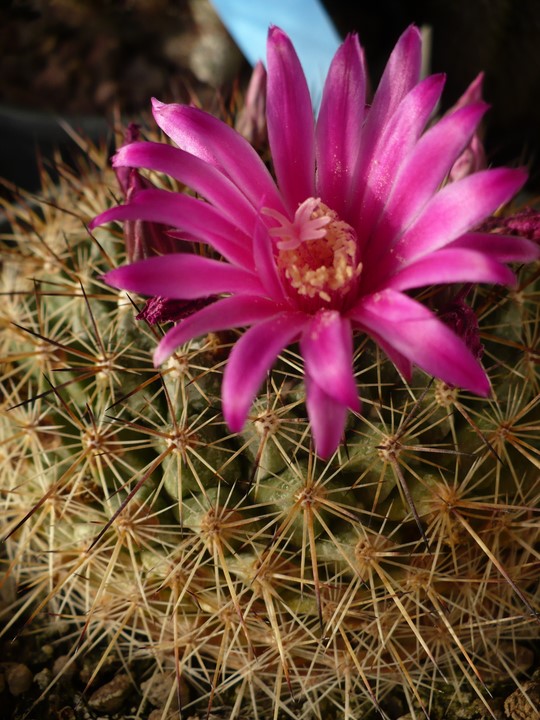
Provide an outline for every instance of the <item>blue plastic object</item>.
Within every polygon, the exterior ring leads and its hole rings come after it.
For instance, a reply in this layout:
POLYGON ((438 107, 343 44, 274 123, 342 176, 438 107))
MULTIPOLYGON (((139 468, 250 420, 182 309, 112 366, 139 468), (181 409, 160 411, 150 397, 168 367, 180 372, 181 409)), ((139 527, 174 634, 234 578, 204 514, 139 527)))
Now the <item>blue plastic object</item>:
POLYGON ((267 32, 270 25, 277 25, 289 35, 293 42, 302 64, 315 105, 319 104, 325 77, 331 60, 341 41, 336 29, 319 0, 212 0, 214 6, 231 35, 249 62, 253 65, 259 60, 265 60, 267 32))

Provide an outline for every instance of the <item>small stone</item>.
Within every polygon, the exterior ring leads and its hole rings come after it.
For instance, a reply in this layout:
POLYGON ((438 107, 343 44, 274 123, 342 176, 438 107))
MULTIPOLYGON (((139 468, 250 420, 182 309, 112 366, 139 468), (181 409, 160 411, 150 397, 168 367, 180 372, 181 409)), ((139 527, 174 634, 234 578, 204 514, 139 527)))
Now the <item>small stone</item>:
POLYGON ((10 692, 13 696, 17 696, 21 695, 29 690, 32 684, 33 678, 33 674, 27 666, 21 663, 3 663, 4 668, 5 678, 10 692))
POLYGON ((64 679, 68 680, 72 678, 74 674, 75 670, 75 663, 70 663, 70 656, 66 655, 63 655, 56 658, 53 665, 52 669, 52 673, 55 677, 61 674, 64 679))
POLYGON ((132 686, 129 676, 125 674, 119 674, 110 681, 96 690, 91 696, 88 701, 89 706, 94 710, 109 713, 113 713, 121 709, 124 702, 129 696, 132 686))
POLYGON ((523 689, 529 697, 529 701, 518 687, 511 695, 507 697, 504 703, 505 716, 511 720, 537 720, 540 716, 537 708, 540 707, 540 684, 533 681, 524 683, 523 689))
POLYGON ((58 720, 76 720, 76 714, 73 708, 69 706, 65 706, 58 711, 58 720))
MULTIPOLYGON (((4 576, 2 578, 2 583, 0 586, 0 609, 4 609, 16 602, 17 594, 16 583, 13 577, 4 576)), ((4 459, 4 457, 0 458, 0 459, 4 459)))
POLYGON ((41 654, 45 660, 46 661, 52 658, 54 654, 54 647, 50 644, 44 644, 41 648, 41 654))
POLYGON ((148 716, 148 720, 172 720, 178 717, 178 713, 176 712, 168 713, 165 717, 163 714, 163 708, 157 708, 152 711, 148 716))
MULTIPOLYGON (((170 674, 156 674, 141 684, 141 689, 148 700, 151 704, 159 708, 168 705, 171 710, 176 710, 178 706, 177 692, 175 690, 171 703, 169 703, 169 698, 173 687, 176 683, 174 675, 170 674)), ((180 693, 183 704, 187 702, 188 694, 188 687, 184 680, 180 677, 180 693)))
MULTIPOLYGON (((95 671, 95 660, 90 656, 84 658, 82 665, 79 671, 79 680, 85 685, 90 681, 95 671)), ((101 665, 97 678, 102 677, 104 673, 110 672, 113 669, 117 662, 113 656, 108 656, 101 665)))
POLYGON ((52 673, 48 668, 44 668, 44 669, 40 671, 34 676, 33 680, 37 685, 40 691, 45 690, 51 681, 52 677, 52 673))

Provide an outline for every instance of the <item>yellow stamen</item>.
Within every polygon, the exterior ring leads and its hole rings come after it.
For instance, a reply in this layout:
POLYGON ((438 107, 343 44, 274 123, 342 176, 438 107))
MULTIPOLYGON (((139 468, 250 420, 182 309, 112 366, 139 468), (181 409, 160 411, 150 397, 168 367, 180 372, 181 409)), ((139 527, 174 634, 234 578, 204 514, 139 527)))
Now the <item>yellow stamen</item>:
POLYGON ((362 268, 361 263, 356 263, 357 244, 356 235, 352 227, 340 219, 337 214, 318 199, 310 198, 300 205, 292 222, 272 211, 264 211, 282 224, 280 227, 271 228, 270 234, 275 237, 279 237, 277 260, 278 268, 298 295, 310 299, 318 298, 325 303, 331 303, 336 296, 342 296, 349 288, 354 279, 358 277, 362 268))

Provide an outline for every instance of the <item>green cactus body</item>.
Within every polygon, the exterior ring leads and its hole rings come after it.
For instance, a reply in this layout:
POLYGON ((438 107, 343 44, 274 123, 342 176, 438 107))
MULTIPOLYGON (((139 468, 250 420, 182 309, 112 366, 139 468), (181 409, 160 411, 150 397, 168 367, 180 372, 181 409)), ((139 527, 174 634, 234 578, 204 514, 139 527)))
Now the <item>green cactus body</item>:
POLYGON ((0 312, 2 367, 1 507, 5 541, 5 583, 15 581, 21 597, 4 607, 5 636, 30 631, 42 616, 72 637, 71 664, 97 652, 96 668, 87 679, 91 689, 108 659, 130 669, 136 701, 129 717, 147 718, 156 704, 163 718, 180 716, 176 688, 180 688, 182 714, 237 718, 359 718, 378 709, 385 716, 440 717, 473 701, 482 716, 502 713, 497 683, 522 688, 525 706, 534 702, 524 691, 523 674, 533 670, 532 642, 538 637, 538 498, 540 493, 539 292, 537 267, 520 268, 517 292, 478 290, 474 299, 494 393, 488 400, 471 397, 417 372, 408 387, 378 350, 360 337, 355 359, 363 390, 364 414, 350 419, 345 442, 328 463, 313 455, 303 402, 298 357, 289 350, 282 356, 241 435, 230 435, 220 414, 221 377, 231 338, 223 334, 188 344, 161 370, 154 369, 151 355, 162 329, 134 319, 143 301, 105 287, 99 275, 123 259, 120 231, 100 229, 90 238, 83 224, 109 201, 114 181, 103 152, 93 151, 98 163, 77 174, 64 171, 59 188, 44 187, 53 204, 8 206, 11 229, 2 236, 4 263, 0 312), (162 682, 168 691, 158 701, 148 688, 162 682))

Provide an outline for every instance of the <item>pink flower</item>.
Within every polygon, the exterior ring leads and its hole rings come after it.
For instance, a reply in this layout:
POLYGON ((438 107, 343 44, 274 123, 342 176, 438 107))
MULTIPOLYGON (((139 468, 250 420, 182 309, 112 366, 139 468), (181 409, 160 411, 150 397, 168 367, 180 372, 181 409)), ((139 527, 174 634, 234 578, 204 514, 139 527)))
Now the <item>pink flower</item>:
MULTIPOLYGON (((487 166, 485 153, 480 130, 477 128, 467 145, 455 161, 450 171, 449 176, 449 181, 456 181, 470 174, 483 169, 487 166)), ((472 103, 477 103, 482 101, 482 89, 484 74, 480 73, 470 85, 454 106, 448 111, 451 113, 472 103)))
POLYGON ((480 359, 483 355, 484 349, 480 339, 480 335, 478 319, 475 313, 471 307, 467 305, 464 301, 471 288, 471 284, 466 284, 454 297, 451 301, 446 303, 439 311, 439 318, 449 326, 463 341, 476 358, 480 359))
POLYGON ((482 224, 482 229, 494 233, 506 233, 509 235, 518 235, 529 239, 536 242, 540 242, 540 212, 534 208, 530 207, 526 207, 513 213, 500 216, 490 217, 482 224))
MULTIPOLYGON (((174 240, 166 233, 164 228, 157 224, 134 219, 126 221, 124 228, 124 238, 127 257, 131 263, 153 255, 158 255, 175 251, 174 240)), ((120 165, 115 168, 117 179, 126 201, 128 202, 139 192, 144 189, 148 189, 153 187, 152 183, 140 175, 137 169, 120 165)), ((139 140, 139 127, 134 123, 129 123, 125 133, 125 147, 139 140)))
POLYGON ((267 140, 266 113, 266 71, 262 62, 258 62, 255 66, 253 70, 246 94, 243 107, 241 108, 235 121, 235 129, 242 135, 256 148, 262 146, 267 140))
POLYGON ((281 350, 298 341, 305 365, 306 403, 318 454, 328 457, 340 443, 348 409, 361 411, 353 369, 353 334, 366 332, 378 343, 405 377, 410 377, 412 363, 450 384, 487 396, 490 386, 485 372, 465 342, 438 317, 404 292, 430 284, 471 282, 514 283, 514 275, 503 263, 537 258, 537 246, 524 239, 469 231, 518 192, 527 177, 524 171, 513 169, 483 170, 442 187, 456 159, 468 145, 487 106, 473 101, 426 129, 440 96, 445 78, 439 74, 420 81, 421 45, 419 31, 411 26, 397 42, 370 107, 366 106, 364 57, 356 36, 349 36, 336 53, 327 78, 318 118, 314 120, 310 95, 297 55, 287 35, 273 26, 268 38, 267 125, 276 181, 248 142, 227 125, 195 107, 154 102, 155 121, 179 148, 157 143, 134 143, 120 149, 114 160, 115 166, 147 168, 169 174, 206 199, 155 189, 140 190, 127 204, 107 210, 93 221, 93 226, 114 220, 143 220, 172 226, 212 248, 221 259, 182 253, 149 258, 111 271, 104 277, 112 286, 144 294, 188 300, 217 295, 219 299, 176 324, 165 336, 155 351, 155 364, 161 364, 178 346, 202 334, 229 328, 248 328, 232 348, 224 374, 222 394, 224 416, 232 432, 241 430, 255 396, 281 350))

